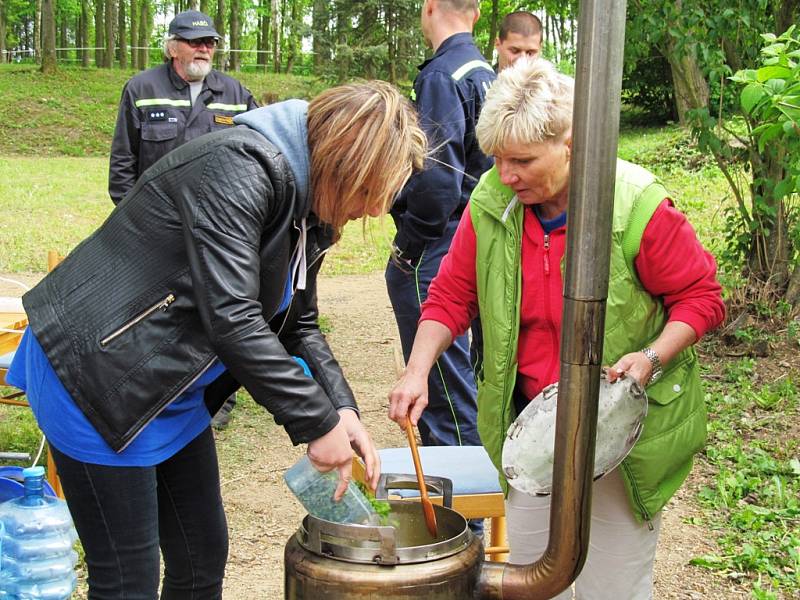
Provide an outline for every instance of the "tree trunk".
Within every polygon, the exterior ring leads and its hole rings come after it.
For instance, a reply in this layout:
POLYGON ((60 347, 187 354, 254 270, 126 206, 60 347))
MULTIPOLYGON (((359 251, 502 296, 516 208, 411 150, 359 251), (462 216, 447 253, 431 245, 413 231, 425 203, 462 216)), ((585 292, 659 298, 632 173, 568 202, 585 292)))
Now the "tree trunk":
POLYGON ((137 48, 138 44, 139 30, 139 13, 137 0, 130 0, 129 12, 130 16, 130 35, 131 57, 131 67, 135 70, 140 70, 141 68, 139 61, 140 56, 137 48))
POLYGON ((499 0, 492 0, 492 7, 490 17, 490 23, 489 34, 483 54, 490 62, 493 57, 494 47, 494 43, 498 35, 499 0))
POLYGON ((53 74, 57 71, 56 58, 56 30, 54 4, 54 0, 42 0, 42 58, 41 71, 45 74, 53 74))
POLYGON ((112 68, 114 62, 115 48, 115 25, 116 19, 115 0, 105 0, 105 45, 103 66, 106 68, 112 68))
POLYGON ((105 22, 104 9, 105 5, 104 0, 95 0, 95 39, 94 43, 95 49, 95 67, 102 67, 104 62, 105 34, 104 36, 105 28, 104 24, 105 22))
POLYGON ((298 12, 298 5, 301 0, 291 0, 288 46, 289 55, 287 60, 286 73, 292 72, 300 54, 300 44, 302 20, 298 12))
POLYGON ((388 77, 389 81, 394 84, 397 82, 397 74, 396 63, 398 59, 398 46, 396 37, 397 33, 397 14, 390 2, 385 9, 387 47, 388 69, 389 72, 388 77))
MULTIPOLYGON (((708 106, 710 96, 709 87, 690 47, 684 45, 684 53, 678 57, 675 52, 666 51, 665 56, 670 64, 672 76, 679 121, 683 126, 687 124, 687 114, 689 110, 700 108, 708 106)), ((670 39, 666 44, 674 48, 674 42, 670 39)))
POLYGON ((149 55, 149 49, 151 30, 152 26, 150 12, 150 0, 139 0, 139 7, 140 11, 138 44, 139 48, 138 54, 139 54, 138 64, 140 69, 144 70, 148 67, 150 58, 149 55))
POLYGON ((280 32, 279 30, 280 26, 279 17, 280 11, 279 4, 279 0, 271 0, 271 23, 270 27, 272 36, 272 52, 273 72, 276 73, 280 72, 281 57, 280 56, 280 32))
POLYGON ((56 47, 61 49, 56 52, 57 59, 64 59, 68 58, 68 20, 64 10, 59 9, 57 12, 57 38, 56 47))
POLYGON ((320 76, 325 69, 330 59, 329 52, 329 26, 330 14, 328 4, 325 0, 314 0, 312 11, 312 20, 313 40, 312 44, 313 58, 314 74, 320 76))
POLYGON ((269 0, 261 0, 259 16, 258 14, 259 28, 257 35, 257 64, 265 73, 268 69, 268 56, 270 35, 269 0))
MULTIPOLYGON (((216 31, 224 41, 225 33, 225 17, 226 9, 225 0, 217 0, 216 11, 214 18, 214 23, 216 31)), ((218 70, 224 70, 225 64, 225 53, 223 48, 218 48, 214 59, 215 65, 218 70)))
POLYGON ((784 198, 775 199, 772 190, 764 188, 784 179, 785 174, 783 166, 785 156, 780 151, 777 156, 770 154, 764 157, 750 156, 757 184, 753 184, 752 193, 754 197, 753 206, 763 203, 767 206, 755 213, 754 217, 762 221, 762 226, 754 235, 748 264, 750 271, 759 281, 768 282, 769 289, 782 292, 789 283, 789 250, 788 227, 784 198), (760 164, 761 168, 754 168, 760 164))
POLYGON ((6 29, 7 28, 6 21, 6 0, 0 0, 0 64, 6 63, 6 29))
POLYGON ((209 0, 200 0, 199 5, 199 10, 205 14, 208 14, 209 4, 209 0))
POLYGON ((777 0, 776 5, 774 8, 776 24, 776 34, 780 35, 786 31, 791 25, 797 22, 797 14, 800 7, 800 0, 777 0))
POLYGON ((343 3, 338 3, 336 7, 336 45, 337 47, 335 64, 336 62, 338 82, 343 82, 349 78, 349 58, 340 56, 340 51, 348 46, 348 39, 351 28, 349 11, 347 6, 343 3))
POLYGON ((238 51, 241 49, 240 26, 240 0, 231 0, 230 15, 230 68, 236 72, 240 71, 241 63, 241 53, 238 51))
POLYGON ((40 62, 42 57, 42 33, 41 29, 42 23, 42 0, 35 0, 35 8, 33 28, 33 41, 34 57, 36 62, 40 62))
POLYGON ((126 15, 126 4, 127 0, 119 0, 118 11, 118 30, 119 52, 119 65, 121 69, 128 69, 128 64, 127 30, 126 15))
POLYGON ((88 0, 81 0, 77 41, 77 45, 81 48, 78 52, 80 63, 83 68, 88 68, 89 64, 89 52, 85 49, 89 46, 88 35, 89 28, 88 23, 89 15, 88 0))

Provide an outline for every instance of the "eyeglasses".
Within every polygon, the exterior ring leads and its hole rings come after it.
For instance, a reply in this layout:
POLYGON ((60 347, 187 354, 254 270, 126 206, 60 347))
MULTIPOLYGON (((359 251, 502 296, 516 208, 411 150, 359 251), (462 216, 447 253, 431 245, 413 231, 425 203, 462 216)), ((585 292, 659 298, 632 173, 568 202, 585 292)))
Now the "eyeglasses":
POLYGON ((209 48, 215 48, 218 43, 218 39, 211 37, 204 38, 200 38, 188 40, 188 39, 179 38, 180 41, 187 43, 190 47, 194 48, 198 48, 202 46, 209 48))

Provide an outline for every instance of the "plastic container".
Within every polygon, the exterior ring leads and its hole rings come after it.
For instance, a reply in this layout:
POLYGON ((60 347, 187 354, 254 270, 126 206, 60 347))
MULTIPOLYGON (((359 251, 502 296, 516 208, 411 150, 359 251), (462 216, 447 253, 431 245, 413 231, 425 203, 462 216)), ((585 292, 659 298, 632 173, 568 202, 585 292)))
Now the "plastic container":
POLYGON ((68 600, 76 586, 75 565, 78 557, 72 547, 77 537, 66 503, 56 497, 44 495, 44 470, 41 466, 24 469, 24 495, 7 501, 0 504, 0 529, 4 530, 0 536, 0 600, 68 600))
POLYGON ((339 523, 364 524, 377 521, 377 515, 369 501, 356 485, 351 481, 342 499, 337 502, 332 499, 339 482, 337 470, 324 473, 317 470, 306 455, 285 473, 284 478, 288 486, 311 516, 324 520, 339 523))

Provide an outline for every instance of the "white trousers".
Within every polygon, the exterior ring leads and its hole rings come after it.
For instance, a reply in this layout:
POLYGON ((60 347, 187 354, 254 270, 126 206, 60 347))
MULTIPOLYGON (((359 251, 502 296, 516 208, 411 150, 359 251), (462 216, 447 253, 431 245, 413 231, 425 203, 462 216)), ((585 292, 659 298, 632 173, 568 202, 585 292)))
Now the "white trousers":
MULTIPOLYGON (((575 599, 580 600, 647 600, 652 598, 653 567, 661 519, 660 511, 651 521, 653 529, 646 523, 639 524, 633 515, 619 470, 615 470, 593 484, 590 540, 587 560, 574 585, 575 599)), ((509 564, 529 564, 540 558, 546 548, 548 539, 551 497, 534 497, 511 488, 505 504, 510 551, 509 564)), ((569 589, 556 596, 556 600, 568 600, 573 598, 573 590, 569 589)))

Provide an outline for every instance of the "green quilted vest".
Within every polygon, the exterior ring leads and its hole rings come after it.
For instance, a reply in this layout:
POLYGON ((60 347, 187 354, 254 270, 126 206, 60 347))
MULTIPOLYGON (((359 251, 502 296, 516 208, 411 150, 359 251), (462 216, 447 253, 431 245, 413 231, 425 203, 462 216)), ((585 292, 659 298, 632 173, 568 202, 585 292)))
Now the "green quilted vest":
MULTIPOLYGON (((501 484, 507 492, 507 485, 501 473, 501 453, 506 431, 514 419, 513 392, 516 383, 521 281, 520 250, 524 207, 516 203, 511 190, 500 183, 497 171, 493 168, 485 174, 471 196, 470 214, 477 238, 476 263, 477 285, 484 340, 484 365, 478 393, 478 426, 481 439, 500 474, 501 484)), ((647 388, 649 407, 641 438, 620 467, 631 504, 638 519, 649 520, 661 509, 680 486, 691 469, 693 455, 704 445, 706 433, 706 416, 695 351, 690 347, 674 358, 666 368, 662 377, 647 388)), ((668 194, 648 171, 619 159, 617 165, 608 296, 606 314, 603 365, 610 365, 626 353, 641 349, 658 337, 667 321, 662 303, 644 290, 633 266, 644 230, 654 211, 668 194)))

